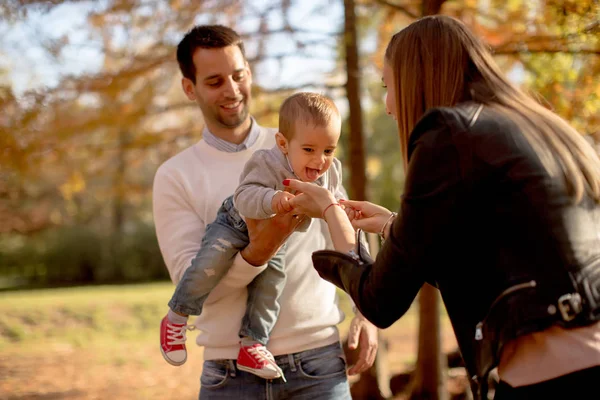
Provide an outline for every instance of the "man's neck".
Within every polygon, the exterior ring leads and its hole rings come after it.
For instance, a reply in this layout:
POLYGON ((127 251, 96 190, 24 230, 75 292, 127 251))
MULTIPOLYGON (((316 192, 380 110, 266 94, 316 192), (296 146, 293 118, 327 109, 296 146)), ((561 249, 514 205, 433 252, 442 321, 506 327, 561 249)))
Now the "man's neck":
POLYGON ((218 125, 220 124, 215 124, 207 122, 207 127, 210 132, 215 136, 221 139, 234 144, 239 144, 243 142, 249 134, 251 127, 252 122, 249 116, 240 126, 233 128, 229 128, 218 125))

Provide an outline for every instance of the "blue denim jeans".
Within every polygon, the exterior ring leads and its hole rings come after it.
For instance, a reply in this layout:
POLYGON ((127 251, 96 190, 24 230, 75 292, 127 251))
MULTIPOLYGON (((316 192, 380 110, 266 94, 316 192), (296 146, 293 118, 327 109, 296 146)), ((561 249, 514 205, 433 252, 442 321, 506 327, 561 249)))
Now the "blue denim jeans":
POLYGON ((199 400, 228 400, 232 399, 277 400, 289 399, 298 400, 352 400, 346 373, 346 363, 343 351, 339 342, 334 344, 294 354, 276 356, 275 360, 282 369, 286 378, 287 383, 281 379, 267 380, 250 373, 238 370, 235 360, 208 360, 204 362, 200 383, 201 387, 199 396, 199 400))
MULTIPOLYGON (((237 253, 249 244, 247 227, 234 205, 231 195, 222 204, 213 223, 208 225, 199 250, 191 265, 185 272, 168 304, 173 311, 189 315, 200 315, 205 301, 209 294, 221 280, 230 268, 237 253)), ((239 333, 240 337, 248 336, 261 343, 266 345, 271 331, 276 322, 280 310, 280 306, 278 301, 286 281, 284 266, 285 244, 274 257, 270 260, 266 269, 258 275, 248 286, 248 298, 246 311, 242 321, 241 329, 239 333)))

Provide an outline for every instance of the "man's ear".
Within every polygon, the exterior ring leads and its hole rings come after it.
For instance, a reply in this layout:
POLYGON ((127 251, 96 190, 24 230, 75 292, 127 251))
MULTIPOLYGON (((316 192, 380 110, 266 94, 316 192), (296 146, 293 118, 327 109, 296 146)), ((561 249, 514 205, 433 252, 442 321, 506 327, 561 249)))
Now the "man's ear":
POLYGON ((288 141, 285 137, 281 132, 277 132, 275 136, 276 136, 276 144, 285 155, 289 154, 288 153, 288 141))
POLYGON ((194 101, 196 100, 196 95, 194 89, 195 89, 195 85, 189 78, 183 77, 181 82, 183 90, 189 100, 194 101))

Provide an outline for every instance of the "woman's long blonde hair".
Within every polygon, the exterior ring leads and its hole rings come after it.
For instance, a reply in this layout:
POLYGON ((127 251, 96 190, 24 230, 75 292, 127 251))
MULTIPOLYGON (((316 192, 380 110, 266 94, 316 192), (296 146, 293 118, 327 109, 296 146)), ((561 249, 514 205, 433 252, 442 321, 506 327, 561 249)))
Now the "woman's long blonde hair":
POLYGON ((453 106, 463 101, 471 100, 488 106, 511 118, 519 126, 550 174, 563 174, 569 193, 575 201, 579 202, 585 193, 600 203, 600 159, 591 145, 563 119, 539 103, 510 82, 498 67, 486 46, 461 22, 451 17, 436 15, 419 19, 393 36, 386 50, 385 61, 393 69, 394 85, 389 90, 395 90, 397 120, 402 152, 406 168, 408 163, 407 148, 408 138, 415 125, 429 108, 444 106, 453 106))

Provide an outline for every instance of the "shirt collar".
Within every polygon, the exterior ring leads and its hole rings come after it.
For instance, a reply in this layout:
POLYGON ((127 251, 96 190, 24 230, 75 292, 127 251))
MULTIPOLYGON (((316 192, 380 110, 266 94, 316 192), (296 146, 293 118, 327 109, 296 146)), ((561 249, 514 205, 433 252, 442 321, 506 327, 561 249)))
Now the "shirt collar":
POLYGON ((238 144, 232 143, 218 137, 211 133, 207 126, 204 127, 202 135, 206 143, 210 146, 224 152, 237 152, 245 150, 254 145, 259 136, 260 128, 253 117, 251 117, 251 126, 248 134, 242 143, 238 144))

